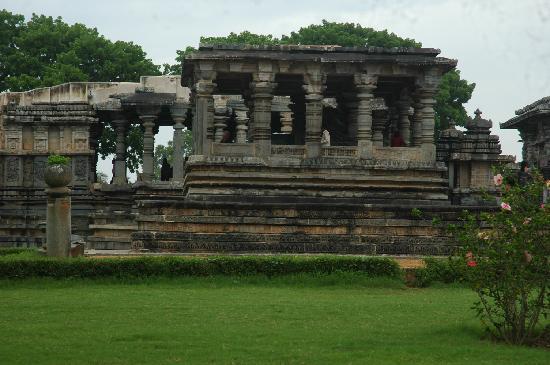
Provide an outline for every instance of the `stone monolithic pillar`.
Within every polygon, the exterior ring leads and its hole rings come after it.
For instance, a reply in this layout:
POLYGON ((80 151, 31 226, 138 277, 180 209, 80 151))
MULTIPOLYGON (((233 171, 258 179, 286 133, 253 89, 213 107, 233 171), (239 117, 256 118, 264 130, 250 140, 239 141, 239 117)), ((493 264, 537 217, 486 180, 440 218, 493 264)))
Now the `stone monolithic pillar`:
POLYGON ((270 156, 271 152, 271 108, 273 96, 273 91, 276 86, 275 83, 268 81, 255 81, 250 84, 252 93, 251 97, 253 106, 252 105, 253 120, 251 133, 253 141, 256 146, 256 155, 263 158, 270 156))
POLYGON ((71 238, 71 205, 70 190, 66 185, 61 187, 51 187, 46 189, 47 197, 47 218, 46 233, 47 255, 57 257, 69 257, 71 238))
POLYGON ((142 177, 144 182, 152 182, 154 174, 154 133, 153 129, 155 125, 156 115, 143 115, 139 117, 142 121, 142 124, 145 129, 143 140, 143 166, 142 177))
POLYGON ((227 107, 223 106, 216 106, 214 109, 214 127, 215 129, 213 142, 220 143, 223 138, 224 131, 227 127, 227 107))
POLYGON ((247 113, 248 109, 244 106, 235 108, 236 132, 236 136, 235 143, 246 143, 247 141, 248 120, 247 113))
POLYGON ((414 147, 420 147, 422 143, 423 137, 423 129, 422 122, 423 124, 422 109, 422 105, 419 97, 419 93, 415 93, 413 96, 413 104, 414 112, 412 118, 412 128, 411 145, 414 147))
POLYGON ((404 89, 401 94, 399 101, 397 102, 398 114, 398 129, 404 141, 406 146, 410 146, 411 136, 411 132, 409 116, 409 111, 411 102, 408 90, 404 89))
POLYGON ((373 144, 372 137, 372 109, 374 96, 373 91, 377 86, 377 77, 362 73, 360 74, 356 74, 354 79, 357 91, 358 106, 357 111, 357 136, 358 156, 362 158, 367 158, 372 156, 372 148, 373 144))
POLYGON ((321 140, 322 136, 323 105, 322 107, 323 94, 325 87, 325 75, 322 74, 320 69, 309 69, 307 74, 305 76, 305 84, 303 87, 306 93, 305 98, 305 138, 306 158, 317 158, 321 156, 322 152, 321 140))
POLYGON ((421 146, 425 159, 431 161, 435 161, 436 157, 436 148, 434 140, 435 116, 434 110, 435 100, 434 98, 437 91, 437 88, 423 88, 419 90, 420 105, 421 107, 422 128, 421 146))
POLYGON ((183 133, 184 123, 187 112, 187 107, 180 104, 174 104, 171 109, 172 114, 172 118, 174 121, 173 130, 174 128, 173 137, 173 181, 182 181, 184 172, 183 169, 184 159, 182 151, 183 147, 183 133))
POLYGON ((113 184, 120 185, 127 184, 127 177, 126 154, 126 146, 125 141, 126 135, 128 128, 128 122, 124 119, 117 119, 112 121, 113 126, 114 124, 116 135, 116 152, 114 168, 113 184))
POLYGON ((213 94, 216 84, 210 79, 200 79, 195 85, 195 113, 193 129, 194 153, 196 155, 210 155, 212 137, 212 131, 214 124, 214 116, 213 109, 214 107, 213 94))

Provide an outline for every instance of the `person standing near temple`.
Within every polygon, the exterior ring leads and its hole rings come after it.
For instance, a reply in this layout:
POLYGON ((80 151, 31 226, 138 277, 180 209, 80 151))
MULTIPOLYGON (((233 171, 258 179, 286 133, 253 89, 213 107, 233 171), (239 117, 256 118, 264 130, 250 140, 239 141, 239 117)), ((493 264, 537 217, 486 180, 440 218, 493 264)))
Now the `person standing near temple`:
POLYGON ((530 173, 529 170, 529 163, 526 161, 522 161, 520 164, 520 169, 518 173, 518 184, 522 187, 523 187, 532 182, 533 182, 533 178, 530 173))

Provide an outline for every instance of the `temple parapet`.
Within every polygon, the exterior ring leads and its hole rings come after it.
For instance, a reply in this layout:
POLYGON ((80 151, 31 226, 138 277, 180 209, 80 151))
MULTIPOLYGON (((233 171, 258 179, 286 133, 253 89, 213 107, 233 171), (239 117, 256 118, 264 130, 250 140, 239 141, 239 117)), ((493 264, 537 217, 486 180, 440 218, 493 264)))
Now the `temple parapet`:
POLYGON ((501 155, 501 148, 498 136, 490 134, 493 121, 481 118, 481 111, 477 108, 474 118, 468 121, 465 132, 456 129, 454 122, 450 121, 448 128, 442 131, 438 141, 437 152, 438 160, 446 163, 448 170, 447 174, 450 198, 454 204, 471 205, 487 204, 494 205, 494 201, 489 202, 483 199, 483 194, 496 194, 496 189, 493 179, 492 166, 514 162, 514 156, 501 155))

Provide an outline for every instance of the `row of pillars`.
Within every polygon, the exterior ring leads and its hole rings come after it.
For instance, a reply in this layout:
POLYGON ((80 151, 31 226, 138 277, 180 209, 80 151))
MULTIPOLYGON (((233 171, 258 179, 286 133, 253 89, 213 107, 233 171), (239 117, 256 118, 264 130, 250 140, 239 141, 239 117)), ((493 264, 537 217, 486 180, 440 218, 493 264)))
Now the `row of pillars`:
MULTIPOLYGON (((367 158, 371 156, 373 146, 383 146, 383 132, 387 122, 387 114, 376 110, 374 92, 377 87, 377 77, 359 73, 355 78, 356 93, 354 102, 347 104, 353 107, 351 113, 353 120, 349 124, 357 136, 357 143, 360 157, 367 158)), ((407 145, 418 147, 424 146, 435 153, 434 136, 434 110, 436 86, 420 87, 411 95, 397 103, 399 113, 398 128, 407 145), (412 118, 408 118, 411 105, 414 110, 412 118)), ((270 156, 271 150, 271 108, 274 88, 278 85, 271 81, 272 77, 266 79, 264 74, 264 79, 253 81, 250 85, 251 92, 250 109, 250 129, 249 140, 256 145, 256 155, 260 157, 270 156)), ((216 86, 212 78, 202 78, 195 84, 193 96, 196 107, 196 114, 193 124, 194 154, 206 155, 210 153, 210 143, 219 140, 215 122, 213 94, 216 86)), ((322 117, 323 109, 322 104, 325 78, 321 72, 312 72, 305 75, 305 126, 306 157, 313 158, 321 156, 322 117)), ((244 138, 237 138, 238 143, 243 143, 244 138)))
MULTIPOLYGON (((154 128, 158 120, 158 116, 153 114, 146 114, 139 117, 140 123, 144 127, 143 146, 143 161, 141 177, 143 182, 152 182, 154 175, 154 128)), ((113 183, 119 185, 127 184, 126 145, 125 140, 130 122, 118 115, 118 118, 112 121, 116 134, 116 153, 114 161, 113 183)), ((182 153, 183 143, 183 133, 185 117, 187 113, 187 106, 183 105, 174 105, 172 108, 172 118, 174 122, 173 143, 174 150, 173 161, 173 181, 182 181, 184 173, 183 169, 184 157, 182 153)))

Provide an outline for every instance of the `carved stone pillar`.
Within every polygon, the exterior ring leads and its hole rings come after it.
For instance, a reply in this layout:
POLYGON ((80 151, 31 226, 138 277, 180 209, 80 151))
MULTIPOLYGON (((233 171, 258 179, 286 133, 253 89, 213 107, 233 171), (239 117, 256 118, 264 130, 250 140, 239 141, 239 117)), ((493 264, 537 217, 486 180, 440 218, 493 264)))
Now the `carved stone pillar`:
POLYGON ((114 170, 113 183, 119 185, 127 184, 126 151, 126 147, 125 140, 128 127, 127 121, 124 119, 117 119, 112 121, 113 126, 115 127, 116 137, 116 152, 114 164, 114 170))
POLYGON ((143 166, 142 177, 144 182, 150 182, 153 180, 154 172, 154 134, 153 129, 155 125, 155 121, 157 117, 154 115, 144 115, 139 117, 140 118, 145 129, 143 140, 143 166))
POLYGON ((383 134, 387 124, 388 124, 388 109, 383 98, 375 98, 373 104, 373 126, 372 124, 373 135, 372 139, 373 141, 373 145, 379 147, 383 147, 384 136, 383 134))
POLYGON ((253 110, 252 138, 256 146, 256 152, 259 157, 268 157, 271 153, 271 108, 273 95, 272 92, 276 85, 275 83, 268 81, 255 81, 250 84, 252 93, 251 98, 252 98, 253 110))
POLYGON ((236 131, 236 136, 235 143, 247 143, 247 138, 248 122, 249 118, 247 116, 247 108, 243 106, 235 109, 236 131))
POLYGON ((413 99, 413 104, 414 111, 412 117, 412 125, 411 132, 412 130, 411 141, 411 146, 417 147, 421 147, 423 137, 422 136, 422 123, 423 119, 422 114, 422 109, 423 107, 420 101, 419 94, 418 92, 415 92, 413 99))
POLYGON ((356 99, 356 93, 344 93, 345 100, 344 103, 347 111, 346 115, 347 129, 347 138, 353 145, 357 145, 356 137, 357 139, 357 111, 358 103, 356 99))
POLYGON ((173 130, 174 128, 173 137, 173 181, 182 181, 184 173, 183 169, 184 159, 182 151, 183 147, 183 133, 184 123, 188 108, 186 106, 179 104, 174 104, 171 109, 172 114, 172 118, 174 121, 173 130))
POLYGON ((280 113, 281 129, 281 133, 287 134, 291 134, 293 130, 293 122, 292 111, 284 111, 280 113))
POLYGON ((435 88, 421 88, 419 92, 421 110, 422 128, 421 146, 424 151, 426 158, 430 160, 435 160, 435 152, 434 133, 435 123, 434 119, 435 115, 434 110, 435 100, 434 98, 437 91, 435 88))
POLYGON ((400 100, 397 102, 398 112, 399 117, 398 118, 398 129, 407 147, 410 145, 411 137, 410 139, 411 133, 410 123, 409 116, 409 111, 411 103, 410 97, 408 92, 405 88, 401 94, 400 100))
POLYGON ((357 135, 358 155, 363 158, 366 158, 372 155, 372 148, 373 144, 372 137, 372 108, 374 96, 372 91, 376 88, 377 76, 369 76, 365 74, 355 74, 355 82, 357 90, 358 107, 357 120, 357 135))
POLYGON ((195 99, 196 103, 193 130, 194 154, 199 155, 209 155, 211 148, 211 135, 214 122, 213 103, 212 93, 217 85, 210 80, 199 80, 195 85, 195 99))
POLYGON ((323 99, 323 92, 325 88, 325 75, 322 74, 320 68, 314 68, 312 67, 305 76, 305 84, 303 87, 306 93, 305 98, 305 138, 306 158, 316 158, 321 156, 322 149, 321 148, 323 109, 322 101, 323 99))
POLYGON ((227 127, 227 107, 215 107, 214 112, 214 127, 215 131, 214 138, 214 142, 220 143, 223 138, 224 131, 227 127))

